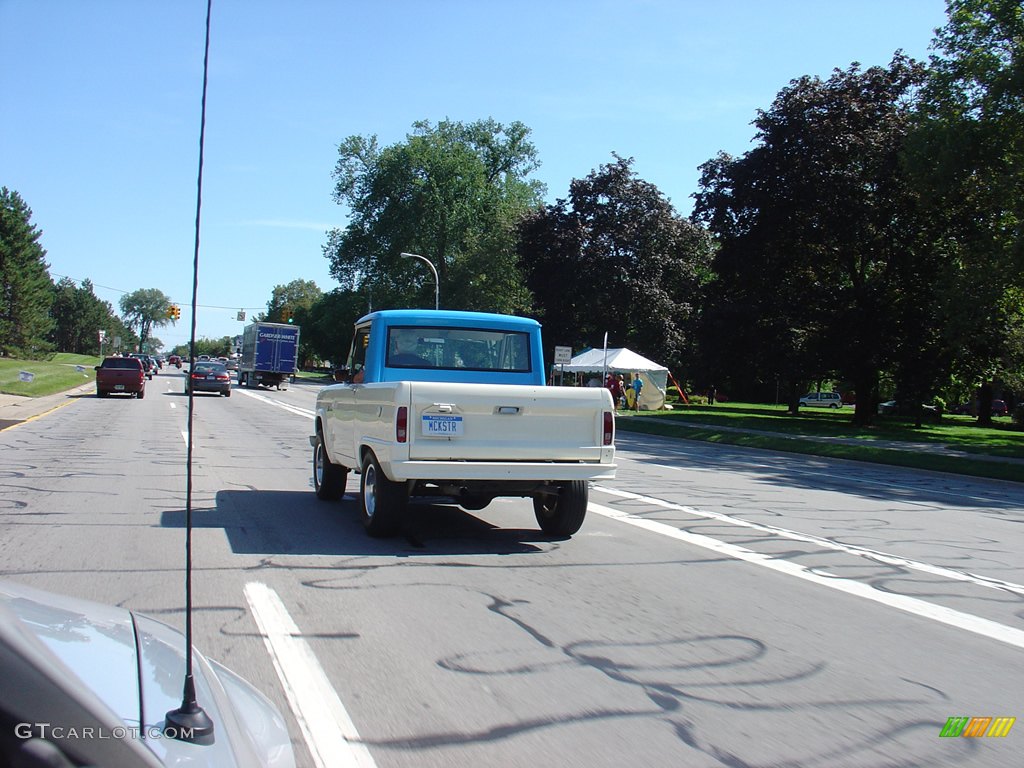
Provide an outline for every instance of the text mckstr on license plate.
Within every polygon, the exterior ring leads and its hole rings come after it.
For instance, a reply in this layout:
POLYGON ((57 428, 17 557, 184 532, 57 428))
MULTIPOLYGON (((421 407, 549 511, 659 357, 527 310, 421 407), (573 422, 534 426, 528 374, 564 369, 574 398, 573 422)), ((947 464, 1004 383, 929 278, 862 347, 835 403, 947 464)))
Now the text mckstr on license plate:
POLYGON ((427 436, 450 437, 461 436, 463 433, 463 417, 459 415, 422 415, 422 435, 427 436))

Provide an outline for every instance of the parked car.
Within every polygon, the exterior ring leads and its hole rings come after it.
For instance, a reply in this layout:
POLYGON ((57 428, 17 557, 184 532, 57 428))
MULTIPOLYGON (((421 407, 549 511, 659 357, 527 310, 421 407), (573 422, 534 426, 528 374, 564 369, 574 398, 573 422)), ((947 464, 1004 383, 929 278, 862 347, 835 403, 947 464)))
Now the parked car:
POLYGON ((180 708, 185 670, 185 637, 171 626, 125 609, 43 591, 0 579, 0 678, 4 679, 3 712, 6 732, 0 742, 0 766, 127 766, 153 768, 164 766, 259 766, 267 768, 294 768, 295 761, 284 719, 271 702, 244 679, 193 649, 193 676, 200 695, 198 704, 214 723, 213 743, 189 743, 172 738, 162 729, 165 713, 180 708))
MULTIPOLYGON (((955 414, 977 416, 980 404, 976 399, 975 401, 958 404, 951 408, 951 412, 955 414)), ((993 399, 991 403, 991 416, 1005 416, 1009 415, 1009 410, 1005 401, 1001 399, 993 399)))
MULTIPOLYGON (((878 415, 894 415, 900 413, 901 410, 899 402, 895 400, 884 401, 878 404, 877 411, 878 415)), ((926 416, 940 416, 940 409, 934 405, 922 403, 920 407, 926 416)), ((912 405, 908 403, 903 406, 909 409, 912 405)))
POLYGON ((231 377, 224 365, 216 362, 197 362, 191 369, 185 380, 185 392, 189 393, 190 389, 194 392, 214 392, 226 397, 230 397, 231 391, 231 377))
POLYGON ((799 399, 799 404, 802 406, 837 408, 841 408, 843 404, 841 395, 837 392, 813 392, 806 394, 799 399))

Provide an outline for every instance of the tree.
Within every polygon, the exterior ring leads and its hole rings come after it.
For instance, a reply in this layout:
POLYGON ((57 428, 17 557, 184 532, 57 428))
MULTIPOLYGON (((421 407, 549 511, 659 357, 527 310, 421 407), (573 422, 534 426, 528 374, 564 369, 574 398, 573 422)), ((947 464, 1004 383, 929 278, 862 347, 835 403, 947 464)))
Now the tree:
POLYGON ((957 377, 981 385, 980 422, 991 421, 992 380, 1001 375, 1001 361, 1008 359, 1006 346, 1021 308, 1020 294, 1024 284, 1024 86, 1024 13, 1019 0, 949 0, 947 25, 937 32, 929 75, 920 102, 920 120, 910 155, 910 165, 930 206, 952 213, 933 233, 934 244, 948 253, 939 278, 944 289, 937 297, 947 321, 950 348, 957 350, 952 363, 957 377))
POLYGON ((125 336, 125 328, 109 303, 94 296, 92 284, 88 279, 83 280, 80 288, 71 278, 64 277, 54 287, 54 299, 51 312, 55 324, 51 338, 58 351, 95 355, 99 353, 100 347, 98 331, 103 330, 108 334, 107 349, 115 336, 125 336))
POLYGON ((545 326, 545 338, 548 345, 596 346, 608 331, 615 346, 628 346, 673 368, 689 362, 687 354, 692 325, 710 259, 710 240, 704 231, 676 213, 669 202, 655 186, 635 176, 631 160, 615 156, 615 161, 570 184, 569 196, 526 217, 520 227, 520 265, 545 326))
POLYGON ((53 325, 49 312, 53 300, 52 283, 45 260, 46 252, 39 242, 42 233, 31 223, 32 211, 18 193, 3 186, 0 190, 0 354, 7 356, 22 356, 31 359, 44 355, 50 348, 47 338, 53 325))
POLYGON ((171 299, 160 290, 154 288, 150 289, 140 289, 123 296, 120 301, 120 307, 123 314, 125 324, 137 332, 139 340, 140 351, 146 351, 144 348, 154 328, 161 327, 174 322, 169 316, 168 310, 171 306, 171 299))
POLYGON ((331 263, 331 273, 345 288, 366 297, 366 307, 433 306, 433 278, 419 260, 399 258, 402 252, 416 253, 430 260, 438 272, 443 306, 456 309, 520 312, 529 307, 529 298, 516 269, 515 225, 522 214, 540 202, 544 187, 526 178, 538 165, 534 146, 528 141, 529 129, 517 121, 506 126, 489 119, 467 124, 445 120, 433 126, 427 121, 417 122, 404 142, 380 148, 375 137, 350 136, 341 143, 336 167, 334 199, 350 208, 351 221, 346 229, 331 231, 324 253, 331 263))
POLYGON ((361 294, 338 288, 326 294, 304 314, 301 337, 304 345, 308 345, 309 356, 324 361, 330 361, 336 369, 346 361, 353 335, 354 322, 366 311, 365 300, 361 294))
POLYGON ((273 288, 271 300, 267 302, 267 311, 262 319, 268 322, 287 322, 289 315, 296 324, 301 324, 302 316, 321 299, 323 293, 314 281, 296 279, 285 285, 278 285, 273 288))
POLYGON ((810 380, 835 375, 853 381, 857 396, 855 422, 868 425, 873 419, 880 370, 891 361, 890 352, 905 337, 922 342, 909 312, 910 292, 928 284, 907 282, 928 272, 916 267, 923 224, 917 198, 902 169, 901 157, 911 120, 912 97, 924 78, 924 67, 897 52, 889 66, 861 70, 857 63, 825 80, 803 76, 781 91, 768 111, 759 112, 755 123, 759 145, 739 159, 723 155, 703 165, 695 215, 715 233, 719 247, 714 263, 716 310, 705 329, 704 346, 723 345, 746 369, 732 374, 783 382, 793 411, 799 391, 810 380))
POLYGON ((311 310, 321 299, 323 294, 315 282, 296 279, 285 285, 278 285, 273 288, 271 300, 267 303, 267 313, 261 318, 267 322, 292 323, 302 327, 298 356, 300 366, 304 366, 313 355, 307 328, 311 310))

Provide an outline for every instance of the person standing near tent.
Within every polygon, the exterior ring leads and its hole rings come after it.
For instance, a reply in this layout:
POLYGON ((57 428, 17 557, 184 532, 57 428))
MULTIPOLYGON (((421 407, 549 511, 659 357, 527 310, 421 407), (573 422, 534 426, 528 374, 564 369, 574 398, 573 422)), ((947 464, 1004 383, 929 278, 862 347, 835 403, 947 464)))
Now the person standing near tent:
POLYGON ((622 394, 622 388, 620 380, 614 374, 608 373, 606 380, 606 386, 610 391, 614 404, 618 407, 622 394))
POLYGON ((644 384, 638 372, 634 374, 632 385, 634 396, 633 406, 636 411, 640 411, 640 398, 644 384))

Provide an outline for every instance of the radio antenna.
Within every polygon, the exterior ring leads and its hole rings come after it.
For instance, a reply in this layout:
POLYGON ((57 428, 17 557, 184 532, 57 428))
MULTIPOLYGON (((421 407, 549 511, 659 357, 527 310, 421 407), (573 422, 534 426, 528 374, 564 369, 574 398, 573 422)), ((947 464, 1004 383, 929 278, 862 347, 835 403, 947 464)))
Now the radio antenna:
MULTIPOLYGON (((175 739, 205 745, 212 744, 214 740, 214 723, 197 701, 193 672, 192 633, 192 591, 191 584, 192 562, 192 475, 194 391, 191 385, 188 389, 188 414, 186 476, 186 531, 185 554, 186 558, 185 675, 182 704, 179 708, 168 712, 165 717, 164 734, 175 739)), ((195 355, 197 298, 205 127, 212 0, 207 0, 207 4, 198 171, 193 270, 191 332, 189 346, 189 376, 195 355)))

